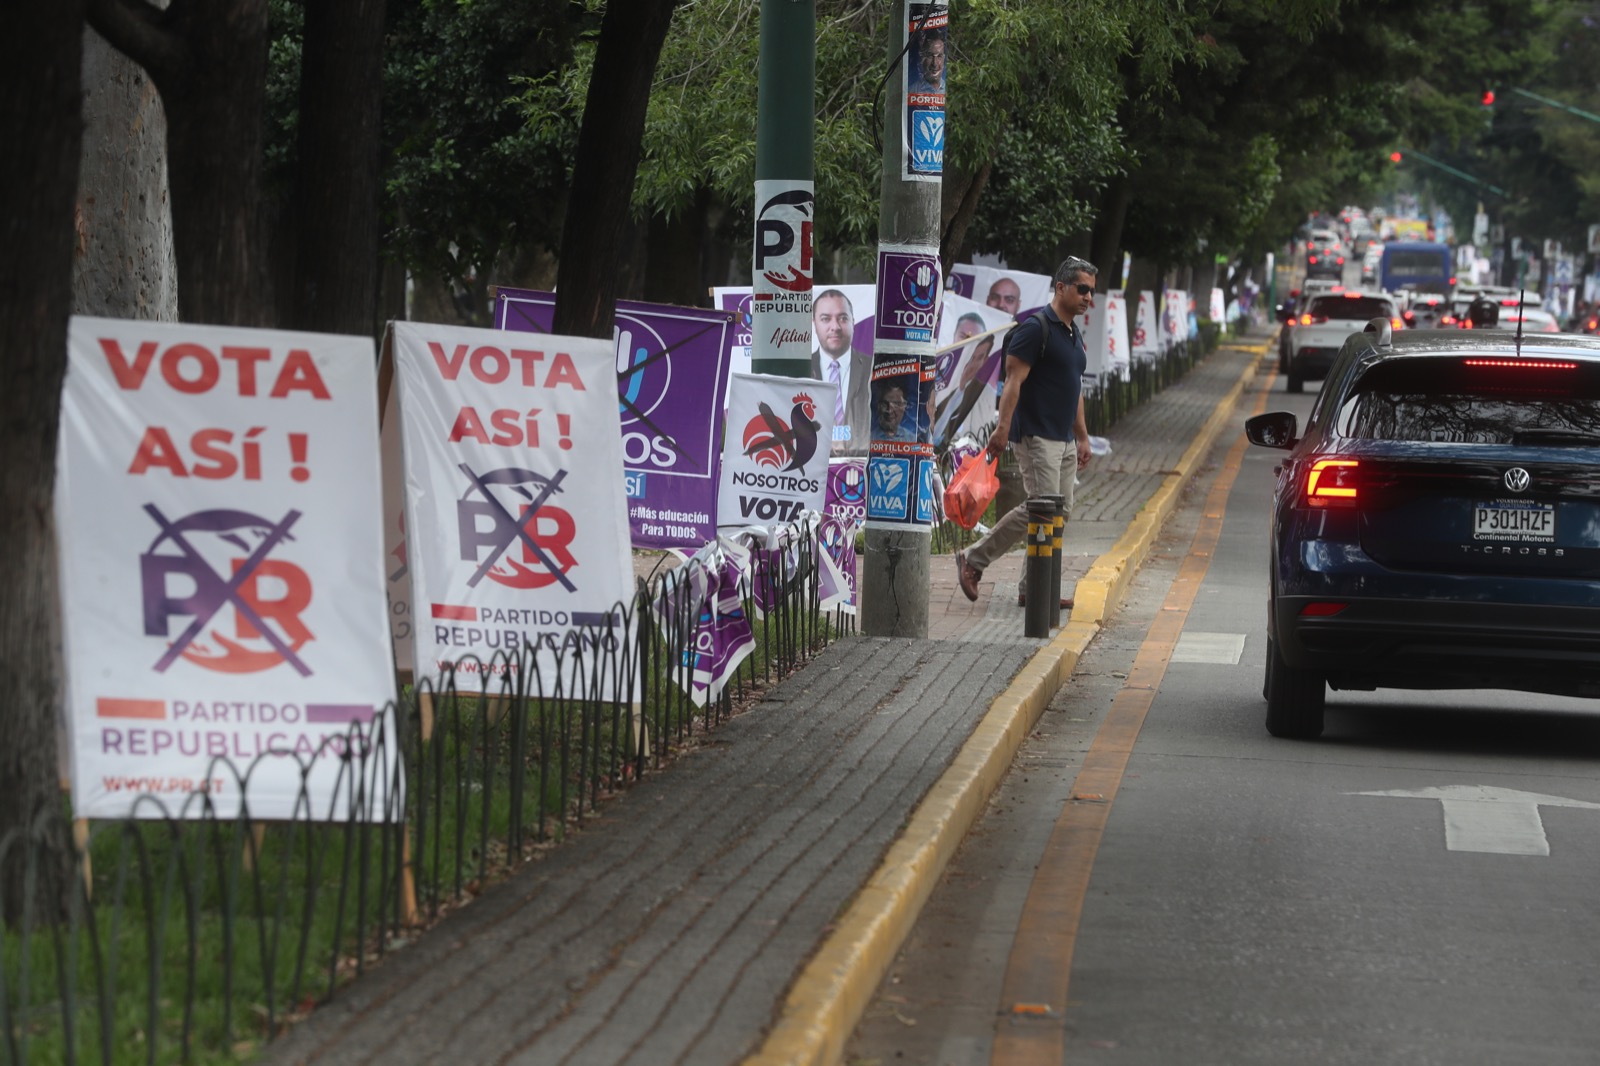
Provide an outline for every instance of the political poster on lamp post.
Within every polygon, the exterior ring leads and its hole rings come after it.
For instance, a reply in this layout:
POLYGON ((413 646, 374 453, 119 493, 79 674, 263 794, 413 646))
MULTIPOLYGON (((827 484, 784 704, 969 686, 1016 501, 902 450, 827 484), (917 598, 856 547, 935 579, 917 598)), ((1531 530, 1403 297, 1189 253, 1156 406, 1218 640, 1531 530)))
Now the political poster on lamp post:
POLYGON ((735 375, 732 383, 722 463, 722 485, 719 500, 718 522, 720 527, 771 526, 792 521, 806 510, 822 512, 825 506, 833 412, 838 386, 826 382, 768 375, 735 375))
MULTIPOLYGON (((718 467, 724 412, 719 400, 728 376, 736 322, 732 312, 627 301, 617 301, 615 370, 632 544, 638 548, 696 548, 715 538, 718 467)), ((548 333, 554 316, 555 294, 542 291, 500 288, 495 298, 495 325, 506 330, 548 333)))
POLYGON ((82 818, 199 816, 207 802, 218 817, 235 817, 245 803, 256 819, 311 817, 399 819, 403 800, 393 715, 395 684, 385 604, 374 352, 370 338, 77 317, 70 324, 56 494, 75 815, 82 818))
MULTIPOLYGON (((459 672, 511 672, 524 648, 536 649, 541 682, 549 692, 559 678, 554 652, 613 650, 626 637, 621 609, 632 596, 632 574, 613 343, 605 340, 402 322, 393 327, 406 481, 407 557, 412 580, 417 670, 430 674, 455 666, 459 672)), ((612 671, 604 671, 603 685, 613 684, 612 671)))
POLYGON ((907 181, 941 181, 945 138, 948 5, 942 2, 905 1, 905 12, 908 46, 901 69, 904 98, 902 114, 902 142, 904 148, 901 178, 907 181))

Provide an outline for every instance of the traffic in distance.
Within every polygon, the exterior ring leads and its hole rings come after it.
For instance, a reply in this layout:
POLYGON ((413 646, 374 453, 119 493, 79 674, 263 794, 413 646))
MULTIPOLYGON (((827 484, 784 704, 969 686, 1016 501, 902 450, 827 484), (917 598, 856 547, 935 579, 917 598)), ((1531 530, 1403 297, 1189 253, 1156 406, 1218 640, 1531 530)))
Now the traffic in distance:
POLYGON ((1329 225, 1313 225, 1302 246, 1304 280, 1279 307, 1278 365, 1288 393, 1301 393, 1309 380, 1323 382, 1302 428, 1294 413, 1276 411, 1251 418, 1245 428, 1251 444, 1285 451, 1272 495, 1266 661, 1262 686, 1268 731, 1279 737, 1314 738, 1321 734, 1327 690, 1420 689, 1504 689, 1585 697, 1600 696, 1600 342, 1595 313, 1560 289, 1471 283, 1456 270, 1471 257, 1426 234, 1389 229, 1389 240, 1356 209, 1329 225), (1342 265, 1360 263, 1357 282, 1342 265))

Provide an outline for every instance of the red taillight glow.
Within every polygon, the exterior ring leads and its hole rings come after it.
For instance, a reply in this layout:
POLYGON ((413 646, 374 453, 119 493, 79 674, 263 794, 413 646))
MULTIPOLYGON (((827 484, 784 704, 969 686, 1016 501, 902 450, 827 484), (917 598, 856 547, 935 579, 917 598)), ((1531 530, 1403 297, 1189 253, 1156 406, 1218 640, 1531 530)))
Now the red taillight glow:
POLYGON ((1361 294, 1356 292, 1345 292, 1343 294, 1344 298, 1353 299, 1357 299, 1361 298, 1361 294))
POLYGON ((1357 460, 1335 459, 1325 459, 1314 462, 1307 476, 1305 503, 1313 507, 1354 507, 1357 498, 1356 471, 1359 465, 1357 460))
POLYGON ((1300 315, 1299 323, 1302 325, 1310 325, 1312 321, 1311 315, 1308 313, 1300 315))
POLYGON ((1486 359, 1467 359, 1463 361, 1465 366, 1481 368, 1506 368, 1532 370, 1576 370, 1578 365, 1574 362, 1511 358, 1488 358, 1486 359))
POLYGON ((1398 330, 1404 328, 1405 324, 1402 318, 1396 317, 1391 320, 1391 325, 1393 330, 1398 330))
POLYGON ((1341 613, 1348 605, 1344 603, 1318 601, 1305 604, 1300 613, 1300 617, 1329 617, 1341 613))
POLYGON ((1308 263, 1313 264, 1317 263, 1317 256, 1311 254, 1308 258, 1308 263))
POLYGON ((1344 257, 1340 256, 1336 258, 1337 265, 1343 265, 1345 261, 1344 257))

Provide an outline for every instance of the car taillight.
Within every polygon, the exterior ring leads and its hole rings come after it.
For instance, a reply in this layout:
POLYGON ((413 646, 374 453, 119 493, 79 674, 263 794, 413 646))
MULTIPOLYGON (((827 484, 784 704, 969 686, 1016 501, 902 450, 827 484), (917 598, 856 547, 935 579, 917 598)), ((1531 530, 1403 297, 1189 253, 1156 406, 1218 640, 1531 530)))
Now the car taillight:
POLYGON ((1340 256, 1336 258, 1337 265, 1343 265, 1345 261, 1344 257, 1340 256))
POLYGON ((1301 617, 1330 617, 1341 613, 1349 604, 1339 602, 1319 601, 1313 601, 1305 605, 1300 612, 1301 617))
POLYGON ((1469 358, 1462 362, 1467 367, 1527 370, 1577 370, 1578 364, 1574 362, 1540 359, 1510 358, 1469 358))
POLYGON ((1308 264, 1313 264, 1317 263, 1317 256, 1311 254, 1308 258, 1308 264))
POLYGON ((1588 322, 1586 329, 1593 330, 1600 329, 1600 318, 1591 318, 1588 322))
POLYGON ((1309 325, 1312 321, 1311 315, 1308 312, 1299 316, 1299 324, 1304 325, 1309 325))
POLYGON ((1314 462, 1308 472, 1305 490, 1305 505, 1312 507, 1348 508, 1356 506, 1358 461, 1345 459, 1322 459, 1314 462))
POLYGON ((1445 315, 1440 318, 1439 323, 1442 326, 1454 325, 1458 322, 1453 315, 1445 315))
POLYGON ((1391 320, 1391 325, 1393 330, 1398 330, 1405 327, 1405 323, 1402 318, 1396 317, 1391 320))

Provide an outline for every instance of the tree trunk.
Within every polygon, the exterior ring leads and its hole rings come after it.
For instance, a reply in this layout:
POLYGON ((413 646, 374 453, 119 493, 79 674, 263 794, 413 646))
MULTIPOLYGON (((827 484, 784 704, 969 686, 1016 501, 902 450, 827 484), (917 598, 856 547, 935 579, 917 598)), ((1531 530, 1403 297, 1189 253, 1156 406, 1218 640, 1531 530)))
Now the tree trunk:
POLYGON ((268 50, 268 0, 175 0, 165 12, 142 0, 88 0, 91 23, 109 42, 144 67, 160 91, 168 124, 168 169, 171 188, 180 316, 184 321, 254 326, 268 323, 270 305, 260 223, 263 121, 268 50))
POLYGON ((85 31, 82 81, 84 129, 79 178, 73 280, 73 312, 119 318, 171 321, 177 320, 177 282, 166 166, 166 120, 154 85, 141 68, 91 30, 85 31))
MULTIPOLYGON (((15 6, 0 48, 0 131, 11 158, 0 170, 0 202, 5 203, 4 255, 0 257, 0 332, 6 339, 0 361, 0 514, 0 699, 7 723, 0 753, 0 838, 42 823, 49 828, 36 901, 57 903, 44 914, 57 914, 68 853, 60 829, 58 738, 60 684, 58 586, 52 503, 61 389, 66 366, 66 333, 72 293, 73 208, 81 151, 81 66, 85 0, 54 0, 15 6)), ((13 845, 0 869, 0 916, 15 922, 24 899, 25 851, 13 845)))
POLYGON ((1124 288, 1125 280, 1122 276, 1122 233, 1131 198, 1131 182, 1127 174, 1120 174, 1113 179, 1103 200, 1103 205, 1092 229, 1090 259, 1100 270, 1100 289, 1107 290, 1124 288))
POLYGON ((965 255, 966 235, 992 170, 992 161, 986 161, 966 184, 956 208, 945 224, 940 252, 942 266, 947 278, 953 266, 965 255))
POLYGON ((646 109, 657 63, 677 0, 635 0, 631 4, 609 3, 603 17, 575 158, 572 186, 563 231, 552 332, 560 334, 609 338, 612 332, 620 262, 629 234, 630 204, 640 156, 646 109))
POLYGON ((317 0, 306 5, 300 93, 297 164, 294 196, 295 264, 290 323, 296 329, 372 336, 379 327, 377 308, 382 82, 385 0, 317 0))

